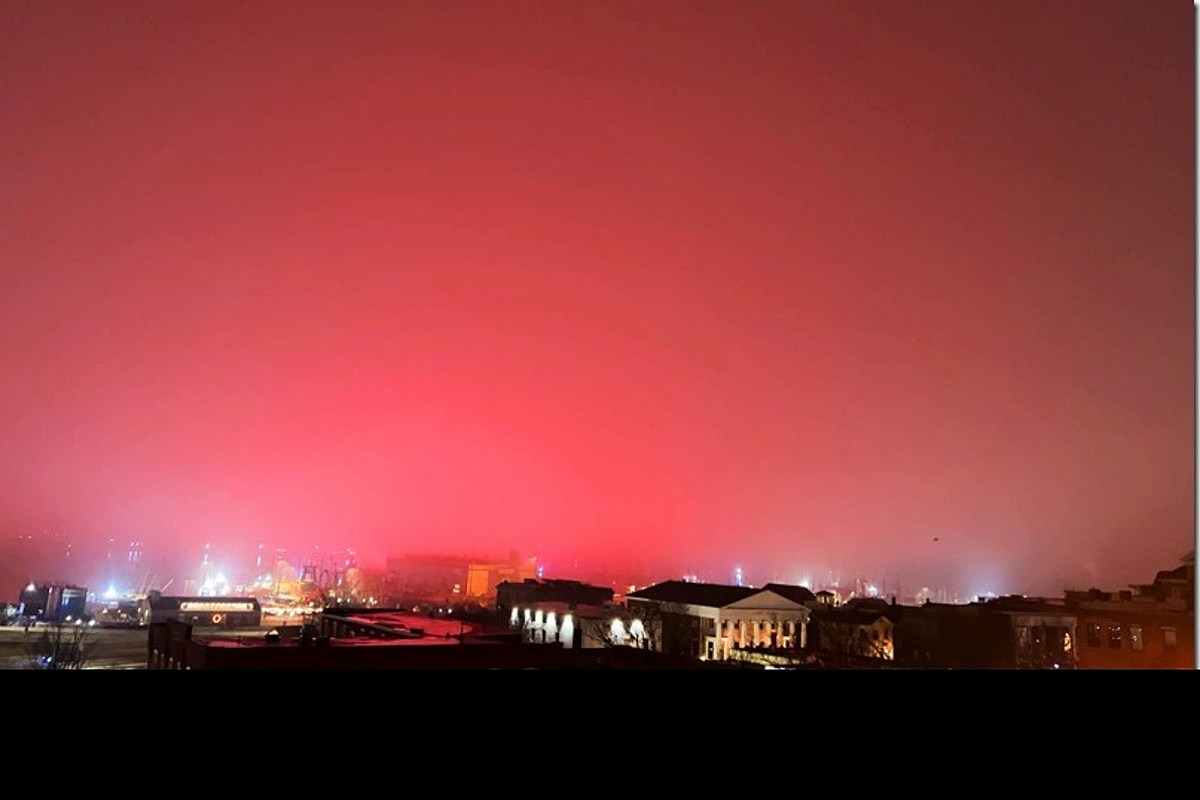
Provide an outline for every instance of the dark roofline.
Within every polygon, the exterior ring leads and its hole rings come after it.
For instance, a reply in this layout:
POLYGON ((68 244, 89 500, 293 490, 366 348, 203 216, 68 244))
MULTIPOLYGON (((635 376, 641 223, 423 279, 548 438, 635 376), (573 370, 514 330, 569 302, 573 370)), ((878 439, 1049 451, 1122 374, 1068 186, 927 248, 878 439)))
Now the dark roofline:
POLYGON ((816 596, 811 590, 803 586, 775 583, 769 583, 760 588, 763 590, 770 591, 789 600, 802 604, 815 600, 816 596))
POLYGON ((837 608, 821 608, 813 610, 813 619, 819 622, 845 623, 863 625, 873 625, 881 619, 886 619, 895 624, 896 620, 885 611, 874 611, 869 609, 857 608, 835 607, 837 608))
POLYGON ((673 580, 659 583, 625 595, 627 600, 639 600, 663 603, 673 603, 720 608, 758 593, 761 589, 720 584, 701 583, 673 580))

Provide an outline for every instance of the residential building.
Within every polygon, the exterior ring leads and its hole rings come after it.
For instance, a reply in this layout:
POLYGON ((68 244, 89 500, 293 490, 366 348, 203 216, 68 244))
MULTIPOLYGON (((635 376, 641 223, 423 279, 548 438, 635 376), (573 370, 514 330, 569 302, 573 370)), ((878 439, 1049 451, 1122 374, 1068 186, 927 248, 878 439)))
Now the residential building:
POLYGON ((810 634, 807 650, 827 663, 850 665, 858 664, 865 665, 874 661, 891 662, 895 657, 895 628, 901 612, 900 607, 880 599, 868 598, 854 598, 839 607, 817 599, 813 604, 809 628, 810 634))
POLYGON ((1079 667, 1085 669, 1196 669, 1194 596, 1195 591, 1194 558, 1193 553, 1176 569, 1158 572, 1152 584, 1133 585, 1127 590, 1107 592, 1095 588, 1085 591, 1066 591, 1065 603, 1078 618, 1080 640, 1078 644, 1079 667))
POLYGON ((1076 642, 1077 619, 1061 600, 1007 596, 966 604, 944 604, 928 602, 916 607, 901 607, 894 629, 894 646, 897 665, 912 668, 964 669, 1071 669, 1077 667, 1076 642))

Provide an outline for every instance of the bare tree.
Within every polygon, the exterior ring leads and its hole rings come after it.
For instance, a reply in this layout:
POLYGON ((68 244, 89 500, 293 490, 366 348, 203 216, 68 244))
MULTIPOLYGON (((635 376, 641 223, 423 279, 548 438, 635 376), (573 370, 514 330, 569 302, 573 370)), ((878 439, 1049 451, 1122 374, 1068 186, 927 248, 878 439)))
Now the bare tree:
POLYGON ((597 617, 580 617, 576 623, 576 627, 579 631, 584 647, 612 647, 624 645, 625 621, 618 611, 614 610, 613 615, 601 618, 597 617))
POLYGON ((860 663, 891 658, 891 639, 874 625, 867 625, 858 620, 847 618, 834 611, 813 618, 817 634, 814 651, 834 662, 860 663))
POLYGON ((634 601, 629 604, 629 613, 634 625, 640 624, 640 632, 635 636, 636 642, 633 646, 668 654, 698 658, 705 635, 702 626, 706 623, 703 619, 690 613, 685 604, 674 602, 658 602, 634 601))
POLYGON ((613 608, 610 613, 600 617, 581 617, 575 623, 585 647, 630 647, 638 649, 647 649, 647 633, 643 619, 633 617, 625 608, 613 608))
POLYGON ((83 669, 89 661, 92 642, 87 630, 82 624, 73 625, 60 622, 52 622, 39 633, 26 633, 25 644, 26 663, 29 669, 50 670, 83 669))

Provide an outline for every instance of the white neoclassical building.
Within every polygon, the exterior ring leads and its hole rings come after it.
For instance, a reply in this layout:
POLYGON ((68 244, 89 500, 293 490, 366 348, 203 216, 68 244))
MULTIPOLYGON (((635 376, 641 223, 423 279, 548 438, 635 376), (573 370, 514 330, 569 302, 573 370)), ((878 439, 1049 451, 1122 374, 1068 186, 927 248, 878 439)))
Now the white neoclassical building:
POLYGON ((662 652, 691 656, 706 660, 728 660, 734 650, 792 650, 806 647, 810 609, 804 604, 815 601, 813 594, 804 587, 772 583, 758 588, 674 581, 667 581, 628 595, 626 600, 630 617, 640 623, 645 632, 646 646, 662 652))

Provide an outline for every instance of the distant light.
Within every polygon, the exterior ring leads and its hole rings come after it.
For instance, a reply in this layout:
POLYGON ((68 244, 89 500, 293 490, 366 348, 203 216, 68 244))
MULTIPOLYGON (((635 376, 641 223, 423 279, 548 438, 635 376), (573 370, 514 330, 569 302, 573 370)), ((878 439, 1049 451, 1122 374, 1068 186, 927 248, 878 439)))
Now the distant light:
POLYGON ((32 583, 31 583, 26 587, 26 591, 27 591, 31 592, 36 591, 36 586, 32 583))

